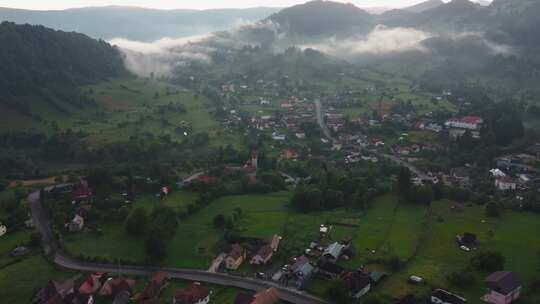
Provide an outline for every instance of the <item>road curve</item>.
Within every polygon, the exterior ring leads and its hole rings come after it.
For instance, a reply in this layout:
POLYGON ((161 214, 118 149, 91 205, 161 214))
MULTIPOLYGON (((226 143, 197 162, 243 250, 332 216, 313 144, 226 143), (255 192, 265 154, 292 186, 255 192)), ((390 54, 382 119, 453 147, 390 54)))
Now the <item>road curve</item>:
POLYGON ((143 266, 120 265, 92 263, 77 260, 68 256, 60 250, 55 238, 47 215, 40 202, 40 191, 36 191, 27 196, 31 207, 32 218, 36 228, 42 235, 45 251, 54 263, 64 268, 77 271, 96 272, 104 272, 138 276, 148 276, 157 271, 163 271, 167 272, 170 278, 204 282, 218 285, 235 287, 254 291, 258 291, 273 287, 277 288, 280 299, 295 304, 329 304, 325 300, 297 290, 288 288, 266 281, 258 279, 242 277, 219 273, 213 273, 201 270, 170 268, 163 268, 143 266))

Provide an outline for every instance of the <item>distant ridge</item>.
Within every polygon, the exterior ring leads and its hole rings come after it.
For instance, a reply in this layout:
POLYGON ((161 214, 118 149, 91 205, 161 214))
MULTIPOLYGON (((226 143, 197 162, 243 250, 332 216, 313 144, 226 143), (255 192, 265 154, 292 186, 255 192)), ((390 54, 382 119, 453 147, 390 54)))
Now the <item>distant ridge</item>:
POLYGON ((402 10, 409 12, 415 13, 419 13, 433 9, 445 4, 442 0, 428 0, 428 1, 417 4, 416 5, 404 8, 402 10))
POLYGON ((91 7, 62 10, 41 11, 5 8, 0 8, 0 21, 8 21, 23 24, 43 25, 54 29, 80 32, 92 37, 107 40, 119 37, 142 41, 153 41, 165 37, 183 37, 204 34, 209 32, 225 30, 247 22, 253 22, 263 19, 280 10, 279 8, 262 7, 246 9, 180 10, 164 10, 125 6, 109 6, 105 7, 91 7))

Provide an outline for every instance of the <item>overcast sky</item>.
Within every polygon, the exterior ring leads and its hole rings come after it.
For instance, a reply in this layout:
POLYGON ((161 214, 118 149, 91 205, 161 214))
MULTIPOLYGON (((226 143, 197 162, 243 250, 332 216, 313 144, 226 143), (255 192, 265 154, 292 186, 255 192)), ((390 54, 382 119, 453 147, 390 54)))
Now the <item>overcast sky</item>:
MULTIPOLYGON (((308 1, 286 0, 182 0, 178 1, 172 0, 78 0, 0 0, 0 7, 7 7, 44 10, 51 9, 60 9, 80 7, 95 6, 120 5, 125 6, 135 6, 166 9, 181 8, 198 9, 221 8, 242 8, 262 6, 285 7, 308 1)), ((411 5, 425 1, 426 0, 351 0, 347 1, 335 0, 342 2, 350 2, 360 7, 378 7, 382 6, 389 7, 401 7, 411 5)))

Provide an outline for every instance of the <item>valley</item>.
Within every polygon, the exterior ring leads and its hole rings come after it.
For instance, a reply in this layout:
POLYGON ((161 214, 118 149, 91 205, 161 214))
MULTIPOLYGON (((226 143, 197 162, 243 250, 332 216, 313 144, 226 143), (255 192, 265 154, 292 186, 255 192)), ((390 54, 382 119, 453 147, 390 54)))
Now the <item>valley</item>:
POLYGON ((540 302, 540 149, 538 84, 537 2, 498 0, 488 3, 455 0, 447 2, 431 1, 374 14, 347 3, 317 0, 281 9, 268 8, 206 11, 156 10, 113 7, 49 12, 0 9, 0 54, 0 287, 0 298, 12 304, 129 304, 191 304, 324 303, 335 304, 492 303, 501 296, 509 303, 528 304, 540 302), (107 30, 72 20, 73 16, 99 18, 107 25, 114 11, 129 23, 138 18, 147 23, 170 16, 171 28, 156 23, 145 31, 129 27, 107 30), (222 30, 185 40, 181 24, 195 19, 203 25, 222 30), (15 23, 24 20, 66 30, 76 27, 84 34, 15 23), (60 25, 48 19, 54 14, 67 16, 60 25), (239 14, 251 21, 232 26, 239 14), (116 38, 116 31, 129 33, 116 38))

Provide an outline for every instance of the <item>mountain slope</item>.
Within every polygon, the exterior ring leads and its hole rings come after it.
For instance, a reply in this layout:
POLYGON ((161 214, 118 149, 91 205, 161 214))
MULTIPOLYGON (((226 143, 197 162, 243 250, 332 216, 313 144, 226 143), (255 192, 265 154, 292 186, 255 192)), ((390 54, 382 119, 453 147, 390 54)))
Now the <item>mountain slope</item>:
POLYGON ((161 10, 132 7, 111 6, 107 7, 94 7, 53 11, 40 11, 0 8, 0 21, 9 21, 21 24, 25 23, 42 25, 59 30, 80 32, 95 38, 108 40, 118 37, 143 41, 151 41, 166 37, 178 37, 202 34, 214 31, 228 29, 238 24, 260 20, 279 10, 274 8, 228 9, 202 10, 161 10))
POLYGON ((5 22, 0 24, 0 89, 0 104, 29 115, 32 105, 27 101, 35 97, 60 111, 65 110, 56 100, 74 104, 81 101, 77 94, 78 86, 125 74, 122 57, 117 49, 102 41, 96 41, 82 34, 57 31, 40 26, 22 25, 5 22))
POLYGON ((487 8, 467 0, 452 0, 452 1, 418 13, 412 13, 408 11, 399 10, 395 10, 382 15, 380 19, 383 24, 390 26, 412 27, 429 31, 442 33, 484 30, 487 24, 487 8))
POLYGON ((364 33, 373 28, 373 17, 365 11, 351 4, 345 4, 336 2, 316 0, 288 8, 270 16, 269 20, 280 25, 284 29, 293 34, 313 36, 328 34, 341 34, 353 30, 358 33, 364 33))

